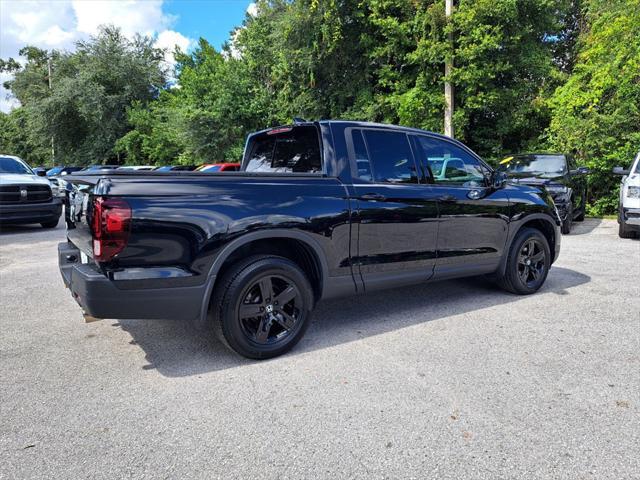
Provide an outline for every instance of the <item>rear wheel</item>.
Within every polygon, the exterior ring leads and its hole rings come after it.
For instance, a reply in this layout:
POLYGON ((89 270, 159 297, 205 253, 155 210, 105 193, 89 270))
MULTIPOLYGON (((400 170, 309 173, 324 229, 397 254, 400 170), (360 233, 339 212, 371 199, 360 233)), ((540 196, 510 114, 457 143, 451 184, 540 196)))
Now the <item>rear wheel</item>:
POLYGON ((499 279, 500 286, 506 290, 513 293, 523 295, 535 293, 544 283, 548 274, 551 263, 550 247, 546 238, 539 230, 531 228, 523 228, 516 236, 509 251, 505 273, 503 277, 499 279))
POLYGON ((248 358, 259 359, 271 358, 285 353, 295 346, 302 337, 309 325, 313 303, 312 287, 303 271, 293 262, 283 257, 269 256, 254 256, 233 266, 225 276, 215 296, 212 308, 219 308, 216 323, 222 338, 234 351, 248 358))
POLYGON ((55 218, 57 219, 46 222, 42 222, 41 225, 43 228, 47 229, 54 228, 58 225, 59 219, 60 218, 55 218))

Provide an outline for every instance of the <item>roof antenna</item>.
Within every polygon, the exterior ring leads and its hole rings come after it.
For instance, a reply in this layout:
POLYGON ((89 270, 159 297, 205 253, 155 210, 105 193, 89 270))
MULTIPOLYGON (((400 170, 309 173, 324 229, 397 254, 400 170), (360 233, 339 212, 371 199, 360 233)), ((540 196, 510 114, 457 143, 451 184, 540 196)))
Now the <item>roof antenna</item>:
POLYGON ((307 123, 307 120, 304 119, 300 117, 295 117, 293 118, 293 122, 294 124, 303 123, 307 123))

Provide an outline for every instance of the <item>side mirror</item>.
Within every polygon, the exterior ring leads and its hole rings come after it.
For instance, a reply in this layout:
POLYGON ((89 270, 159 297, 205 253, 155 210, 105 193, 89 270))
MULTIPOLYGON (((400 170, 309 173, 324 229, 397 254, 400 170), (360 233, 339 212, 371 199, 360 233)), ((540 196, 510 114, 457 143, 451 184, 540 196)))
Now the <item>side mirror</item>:
POLYGON ((42 177, 46 177, 46 170, 42 169, 36 169, 35 171, 36 175, 42 177))
POLYGON ((617 166, 612 169, 613 174, 618 175, 624 176, 625 175, 629 175, 630 171, 628 170, 626 170, 619 166, 617 166))
POLYGON ((495 189, 499 189, 503 188, 506 184, 508 178, 506 173, 502 171, 494 171, 490 177, 490 183, 491 187, 495 189))
POLYGON ((587 167, 578 167, 577 169, 569 171, 570 175, 574 176, 587 175, 591 173, 590 169, 587 167))

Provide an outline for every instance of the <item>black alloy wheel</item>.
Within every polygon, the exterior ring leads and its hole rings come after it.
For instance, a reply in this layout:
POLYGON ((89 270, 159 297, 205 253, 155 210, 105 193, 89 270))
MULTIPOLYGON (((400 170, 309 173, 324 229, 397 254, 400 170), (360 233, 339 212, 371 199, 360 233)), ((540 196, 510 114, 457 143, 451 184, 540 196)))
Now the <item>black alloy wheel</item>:
POLYGON ((552 258, 548 240, 539 229, 532 228, 522 228, 516 235, 510 247, 505 268, 504 274, 497 279, 500 286, 504 289, 512 293, 523 295, 535 293, 544 283, 550 270, 552 258))
POLYGON ((295 263, 287 258, 270 255, 256 255, 233 265, 216 286, 211 304, 214 326, 222 340, 234 351, 248 358, 259 359, 271 358, 287 352, 301 339, 310 323, 311 312, 314 302, 313 289, 304 271, 295 263))
POLYGON ((266 275, 252 282, 245 290, 241 296, 241 302, 238 307, 238 321, 241 325, 243 332, 248 339, 259 344, 275 343, 283 340, 294 331, 301 314, 302 297, 298 288, 290 279, 277 275, 266 275))
POLYGON ((532 288, 544 273, 546 268, 545 255, 545 251, 541 242, 535 238, 530 238, 521 247, 518 257, 518 275, 522 283, 532 288))

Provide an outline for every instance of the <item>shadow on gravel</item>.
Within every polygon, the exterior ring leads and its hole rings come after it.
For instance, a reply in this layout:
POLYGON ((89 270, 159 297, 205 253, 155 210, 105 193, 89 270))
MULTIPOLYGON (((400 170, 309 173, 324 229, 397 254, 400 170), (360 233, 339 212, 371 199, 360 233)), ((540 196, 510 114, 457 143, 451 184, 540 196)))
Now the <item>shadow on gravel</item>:
POLYGON ((587 218, 581 222, 573 222, 571 231, 569 235, 581 235, 590 233, 597 228, 602 224, 602 218, 587 218))
MULTIPOLYGON (((486 308, 519 301, 522 297, 505 293, 482 277, 468 279, 425 284, 321 303, 314 312, 312 324, 302 340, 288 356, 304 353, 333 346, 427 322, 446 318, 451 315, 472 312, 486 308)), ((252 364, 257 362, 245 359, 230 351, 212 334, 198 332, 187 322, 147 320, 120 320, 112 326, 122 328, 133 337, 132 344, 137 344, 144 350, 149 363, 143 369, 157 369, 161 374, 171 377, 187 376, 252 364)), ((553 267, 541 292, 551 292, 560 295, 566 295, 570 289, 590 281, 590 276, 565 268, 553 267)), ((277 357, 270 362, 278 362, 277 357)))
POLYGON ((0 225, 0 245, 9 245, 13 243, 19 243, 24 241, 24 235, 33 238, 51 239, 52 235, 61 237, 61 241, 64 240, 66 232, 64 219, 62 217, 56 228, 46 229, 37 224, 19 225, 0 225))

